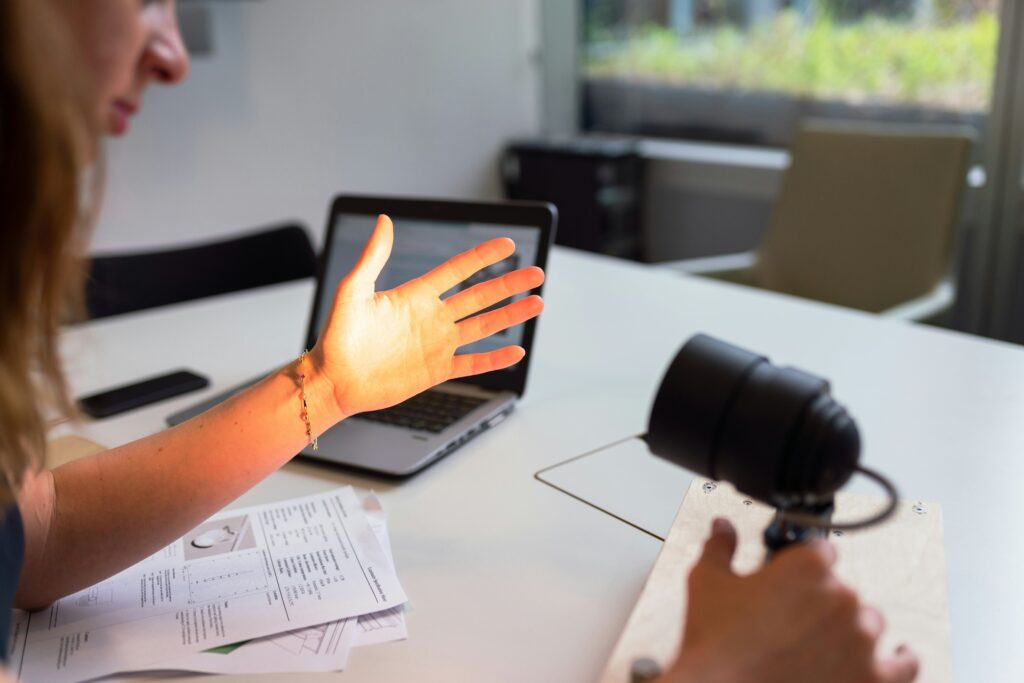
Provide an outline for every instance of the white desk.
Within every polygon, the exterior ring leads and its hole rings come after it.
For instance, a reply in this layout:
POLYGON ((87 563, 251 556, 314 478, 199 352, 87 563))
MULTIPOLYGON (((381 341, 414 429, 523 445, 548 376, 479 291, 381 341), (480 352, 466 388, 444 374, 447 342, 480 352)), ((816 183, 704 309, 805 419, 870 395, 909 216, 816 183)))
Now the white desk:
MULTIPOLYGON (((939 501, 944 508, 957 680, 990 682, 1024 680, 1024 648, 1020 648, 1017 618, 1024 606, 1024 427, 1024 352, 1019 348, 702 280, 689 279, 557 248, 549 266, 549 283, 526 397, 509 420, 415 477, 397 483, 306 461, 292 462, 242 498, 239 505, 274 500, 348 484, 380 491, 389 513, 398 572, 412 602, 409 641, 357 650, 344 677, 366 681, 593 681, 598 675, 660 547, 657 541, 534 480, 535 471, 644 429, 649 405, 664 368, 684 340, 697 331, 707 332, 833 379, 834 391, 858 419, 866 442, 865 462, 890 473, 907 497, 939 501)), ((312 285, 303 282, 98 322, 66 333, 69 377, 76 392, 95 390, 184 365, 212 377, 213 388, 108 420, 77 426, 69 430, 112 446, 163 428, 165 415, 295 356, 302 343, 312 285)))

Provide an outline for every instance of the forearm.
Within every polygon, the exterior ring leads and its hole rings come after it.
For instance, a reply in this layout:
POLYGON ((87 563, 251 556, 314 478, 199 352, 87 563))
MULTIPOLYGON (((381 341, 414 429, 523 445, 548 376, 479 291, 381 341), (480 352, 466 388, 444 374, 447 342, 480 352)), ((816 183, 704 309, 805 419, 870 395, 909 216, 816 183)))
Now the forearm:
MULTIPOLYGON (((28 481, 19 501, 25 522, 26 559, 17 597, 19 607, 38 607, 105 578, 150 555, 175 540, 284 464, 307 444, 295 362, 245 392, 186 423, 110 451, 65 465, 28 481)), ((343 417, 337 410, 331 384, 320 374, 312 371, 305 381, 313 434, 321 433, 343 417)))
MULTIPOLYGON (((175 540, 282 465, 307 443, 295 363, 226 403, 182 425, 131 444, 39 474, 30 474, 18 497, 26 532, 26 558, 17 597, 18 606, 37 607, 118 572, 175 540)), ((538 316, 544 304, 534 295, 488 311, 499 302, 542 285, 544 272, 534 267, 517 270, 441 298, 457 284, 511 256, 516 246, 507 238, 493 239, 456 256, 427 273, 391 290, 376 292, 376 281, 388 260, 394 235, 390 220, 382 215, 354 269, 342 279, 317 346, 308 362, 307 392, 314 435, 322 432, 349 413, 394 405, 446 380, 506 368, 522 359, 524 350, 514 345, 480 353, 456 354, 458 349, 538 316), (328 377, 338 381, 337 392, 328 377)))

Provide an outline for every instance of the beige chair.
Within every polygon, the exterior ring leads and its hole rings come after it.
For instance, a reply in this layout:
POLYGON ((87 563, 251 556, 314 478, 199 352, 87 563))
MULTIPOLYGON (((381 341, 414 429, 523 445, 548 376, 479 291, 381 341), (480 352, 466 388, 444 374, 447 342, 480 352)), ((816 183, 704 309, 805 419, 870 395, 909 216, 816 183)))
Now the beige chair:
POLYGON ((783 179, 780 194, 763 241, 755 252, 660 264, 668 268, 877 313, 904 320, 935 321, 951 308, 956 292, 950 280, 953 247, 973 138, 969 130, 957 127, 857 126, 817 123, 802 126, 792 149, 792 162, 783 179))

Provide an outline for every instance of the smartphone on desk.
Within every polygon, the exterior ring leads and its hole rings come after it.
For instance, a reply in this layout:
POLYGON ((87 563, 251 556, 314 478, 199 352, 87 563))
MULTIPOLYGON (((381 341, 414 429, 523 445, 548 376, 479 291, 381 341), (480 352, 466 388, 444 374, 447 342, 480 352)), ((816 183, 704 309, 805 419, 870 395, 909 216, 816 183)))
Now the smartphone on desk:
POLYGON ((83 412, 93 418, 104 418, 210 386, 207 378, 187 370, 178 370, 173 372, 97 393, 78 399, 78 405, 83 412))

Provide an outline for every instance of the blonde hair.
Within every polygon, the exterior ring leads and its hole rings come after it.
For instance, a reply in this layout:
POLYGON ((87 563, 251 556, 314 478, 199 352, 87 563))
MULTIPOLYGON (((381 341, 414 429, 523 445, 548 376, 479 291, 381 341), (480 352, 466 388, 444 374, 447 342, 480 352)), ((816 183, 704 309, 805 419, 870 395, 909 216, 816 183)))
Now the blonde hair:
POLYGON ((73 413, 62 371, 57 342, 58 327, 81 296, 82 204, 79 185, 83 170, 94 152, 96 138, 86 99, 81 91, 84 81, 73 73, 73 41, 59 14, 45 0, 3 0, 0 4, 0 477, 0 503, 9 503, 28 470, 42 466, 47 420, 54 412, 73 413))

